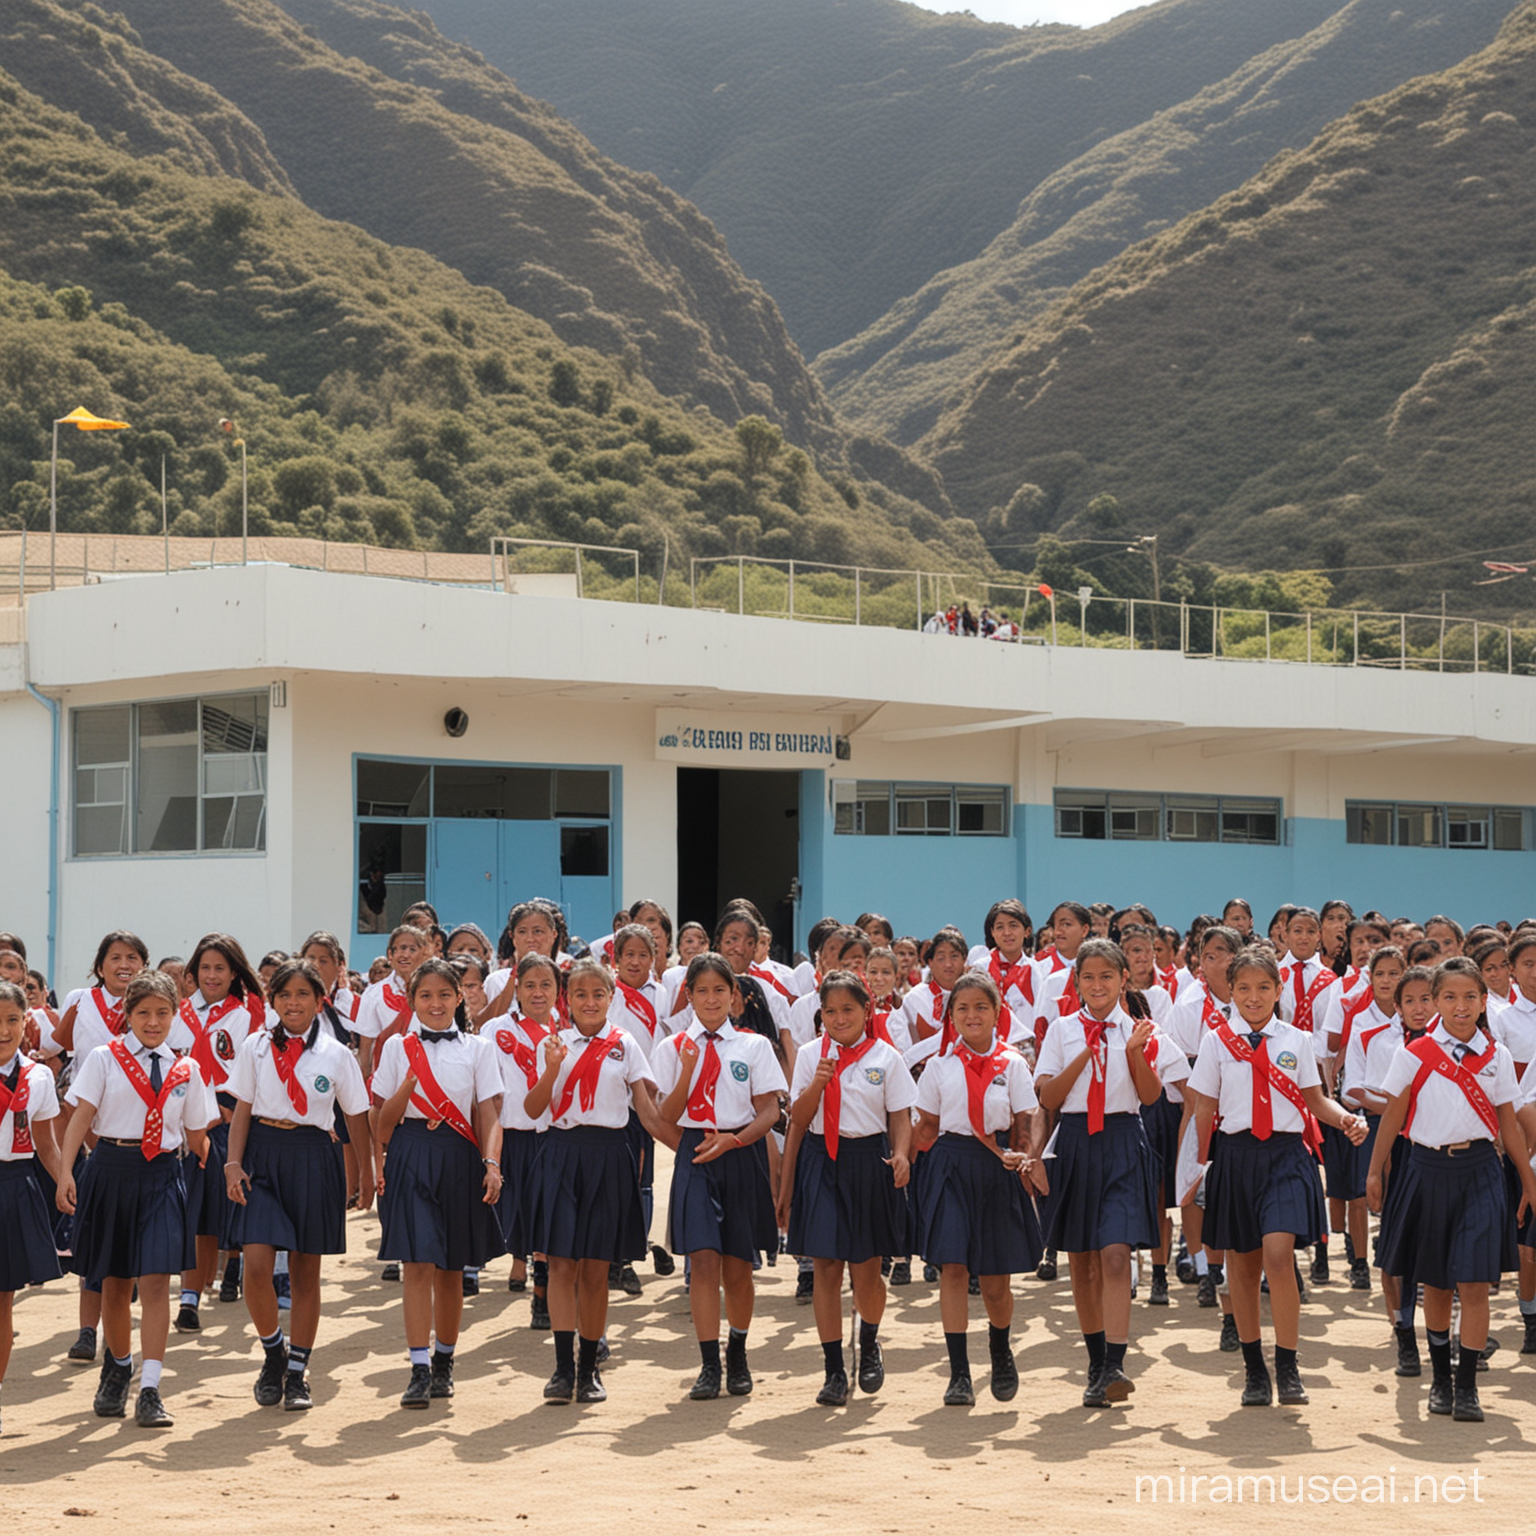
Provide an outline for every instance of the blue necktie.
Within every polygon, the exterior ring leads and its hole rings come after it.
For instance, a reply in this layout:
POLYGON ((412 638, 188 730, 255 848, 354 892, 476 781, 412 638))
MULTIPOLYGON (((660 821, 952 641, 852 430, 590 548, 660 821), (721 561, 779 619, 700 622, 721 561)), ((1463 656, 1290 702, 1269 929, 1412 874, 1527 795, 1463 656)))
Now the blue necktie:
POLYGON ((161 1062, 158 1052, 152 1052, 150 1058, 150 1070, 149 1077, 152 1093, 158 1098, 163 1086, 163 1076, 161 1062))
POLYGON ((1252 1049, 1257 1051, 1265 1037, 1263 1031, 1253 1031, 1248 1034, 1248 1040, 1252 1049))

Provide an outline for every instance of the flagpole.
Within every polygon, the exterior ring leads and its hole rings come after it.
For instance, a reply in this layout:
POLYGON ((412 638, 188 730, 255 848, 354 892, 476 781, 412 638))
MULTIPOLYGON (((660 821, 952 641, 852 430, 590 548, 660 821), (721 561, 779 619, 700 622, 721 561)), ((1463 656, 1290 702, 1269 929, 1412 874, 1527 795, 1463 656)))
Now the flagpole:
POLYGON ((50 590, 56 590, 56 545, 57 499, 56 493, 58 436, 59 420, 53 421, 50 490, 50 590))

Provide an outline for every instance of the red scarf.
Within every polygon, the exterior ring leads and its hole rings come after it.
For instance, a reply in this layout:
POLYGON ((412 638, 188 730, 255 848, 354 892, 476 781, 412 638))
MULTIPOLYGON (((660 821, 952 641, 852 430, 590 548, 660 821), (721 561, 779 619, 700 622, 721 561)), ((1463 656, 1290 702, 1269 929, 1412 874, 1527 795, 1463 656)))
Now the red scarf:
POLYGON ((1355 1020, 1371 1006, 1374 996, 1373 989, 1368 983, 1358 996, 1344 1003, 1343 1008, 1343 1021, 1341 1031, 1339 1051, 1341 1055, 1347 1051, 1354 1028, 1355 1020))
MULTIPOLYGON (((702 1038, 702 1049, 700 1063, 687 1100, 687 1113, 689 1117, 718 1128, 715 1102, 721 1069, 716 1036, 706 1031, 702 1038)), ((687 1035, 678 1036, 678 1049, 687 1035)))
POLYGON ((1090 1054, 1089 1064, 1090 1078, 1087 1093, 1087 1122, 1090 1135, 1100 1133, 1104 1128, 1107 1076, 1107 1048, 1104 1043, 1104 1036, 1112 1021, 1096 1020, 1080 1011, 1079 1015, 1090 1054))
POLYGON ((163 1138, 164 1108, 174 1089, 190 1080, 192 1069, 186 1057, 175 1061, 164 1077, 158 1098, 154 1093, 148 1073, 135 1057, 124 1039, 118 1038, 112 1042, 110 1049, 133 1087, 146 1106, 146 1117, 141 1139, 141 1150, 146 1160, 152 1160, 160 1154, 163 1138))
POLYGON ((1361 1042, 1362 1060, 1367 1057, 1370 1046, 1374 1039, 1386 1030, 1391 1029, 1393 1020, 1389 1018, 1386 1022, 1372 1029, 1362 1029, 1361 1034, 1361 1042))
POLYGON ((1005 1000, 1011 987, 1016 985, 1027 1002, 1033 1004, 1035 1000, 1033 993, 1033 967, 1025 957, 1016 962, 1007 962, 996 948, 990 951, 988 970, 999 990, 1001 997, 1005 1000))
POLYGON ((379 1048, 388 1039, 407 1030, 413 1016, 413 1011, 408 994, 394 991, 387 977, 383 982, 381 995, 385 1006, 395 1014, 394 1020, 381 1030, 378 1038, 379 1048))
POLYGON ((892 1010, 888 1008, 881 1010, 872 1006, 867 1025, 867 1032, 873 1038, 880 1040, 896 1048, 889 1032, 888 1019, 892 1010))
POLYGON ((440 1086, 432 1073, 424 1044, 418 1035, 408 1032, 402 1036, 405 1054, 420 1091, 411 1093, 410 1102, 427 1118, 430 1129, 445 1121, 462 1136, 478 1148, 478 1140, 466 1116, 440 1086))
POLYGON ((1056 947, 1052 944, 1035 956, 1037 961, 1044 961, 1050 966, 1050 974, 1054 974, 1067 966, 1068 962, 1062 959, 1056 947))
POLYGON ((524 1031, 532 1038, 532 1047, 521 1042, 511 1027, 504 1027, 495 1031, 493 1039, 502 1052, 511 1056, 525 1075, 527 1086, 530 1090, 536 1086, 540 1076, 539 1049, 543 1041, 553 1031, 527 1016, 521 1016, 519 1022, 524 1031))
POLYGON ((657 1011, 643 991, 635 989, 616 979, 617 989, 629 1011, 645 1026, 651 1039, 654 1040, 658 1023, 657 1011))
POLYGON ((1321 1130, 1307 1103, 1301 1088, 1272 1062, 1267 1053, 1267 1037, 1256 1051, 1235 1033, 1223 1019, 1216 1027, 1223 1044, 1235 1059, 1250 1066, 1252 1085, 1252 1132, 1259 1140, 1268 1140, 1273 1133, 1273 1115, 1270 1088, 1276 1088, 1302 1115, 1304 1142, 1315 1155, 1320 1155, 1322 1143, 1321 1130))
POLYGON ((954 1052, 965 1070, 968 1107, 968 1114, 974 1135, 982 1141, 989 1141, 990 1137, 985 1125, 984 1106, 985 1095, 995 1076, 1006 1069, 1006 1064, 1011 1054, 1006 1046, 995 1039, 992 1050, 984 1056, 961 1044, 954 1052))
POLYGON ((289 1034, 284 1030, 278 1028, 272 1034, 272 1056, 277 1073, 282 1081, 293 1109, 300 1117, 307 1113, 307 1094, 297 1075, 298 1061, 306 1046, 302 1036, 289 1034))
POLYGON ((1169 994, 1170 1000, 1176 1000, 1178 987, 1177 972, 1177 967, 1171 966, 1165 969, 1159 969, 1158 973, 1161 984, 1169 994))
POLYGON ((1292 975, 1294 994, 1294 1011, 1291 1023, 1297 1028, 1309 1033, 1314 1029, 1313 1010, 1316 999, 1336 977, 1326 966, 1321 966, 1310 987, 1304 985, 1305 962, 1296 961, 1292 975))
POLYGON ((1480 1055, 1467 1054, 1462 1063, 1456 1063, 1439 1043, 1429 1038, 1427 1034, 1404 1048, 1421 1062, 1410 1088, 1410 1106, 1404 1127, 1405 1132, 1411 1129, 1421 1089, 1431 1073, 1436 1072, 1455 1083, 1494 1139, 1500 1135, 1499 1114, 1474 1076, 1494 1058, 1497 1044, 1491 1041, 1480 1055))
MULTIPOLYGON (((837 1159, 840 1134, 840 1118, 842 1103, 841 1076, 867 1054, 877 1042, 876 1036, 867 1033, 858 1045, 841 1049, 835 1065, 835 1073, 824 1089, 822 1101, 824 1138, 827 1154, 833 1161, 837 1159)), ((823 1036, 821 1055, 824 1060, 829 1056, 833 1042, 830 1036, 823 1036)))
POLYGON ((228 1078, 227 1068, 219 1061, 212 1042, 213 1031, 218 1023, 242 1006, 242 1000, 232 993, 210 1006, 206 1022, 199 1019, 197 1012, 189 998, 180 1004, 180 1016, 194 1037, 190 1054, 197 1063, 208 1085, 215 1089, 221 1088, 228 1078))
POLYGON ((0 1080, 0 1121, 9 1113, 14 1113, 12 1151, 18 1153, 30 1153, 35 1150, 26 1113, 30 1095, 30 1075, 26 1063, 18 1054, 16 1060, 20 1063, 16 1087, 13 1091, 0 1080))
POLYGON ((567 1113, 579 1088, 581 1110, 590 1111, 594 1103, 601 1070, 610 1050, 617 1046, 622 1052, 621 1037, 617 1031, 606 1029, 597 1035, 589 1038, 569 1074, 553 1113, 552 1120, 559 1120, 567 1113))
POLYGON ((119 1038, 124 1032, 126 1027, 123 1008, 121 999, 114 1005, 109 1006, 104 991, 101 987, 96 987, 91 990, 93 1002, 105 1026, 111 1035, 119 1038))
POLYGON ((789 1003, 796 1001, 795 996, 771 969, 753 964, 748 967, 750 975, 772 986, 789 1003))
POLYGON ((1202 1019, 1207 1029, 1220 1029, 1225 1022, 1224 1018, 1208 989, 1203 999, 1202 1010, 1202 1019))

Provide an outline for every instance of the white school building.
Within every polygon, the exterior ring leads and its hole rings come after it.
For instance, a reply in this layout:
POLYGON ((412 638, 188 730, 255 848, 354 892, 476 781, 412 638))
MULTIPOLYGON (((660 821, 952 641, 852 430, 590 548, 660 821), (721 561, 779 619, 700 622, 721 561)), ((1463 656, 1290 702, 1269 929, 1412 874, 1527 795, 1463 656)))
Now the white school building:
POLYGON ((752 896, 788 948, 822 915, 883 911, 900 931, 926 935, 953 921, 976 943, 990 901, 1019 894, 1040 922, 1059 900, 1143 902, 1174 924, 1244 895, 1262 923, 1279 903, 1343 896, 1361 910, 1513 921, 1536 910, 1536 679, 1204 659, 1168 652, 1018 645, 257 565, 113 580, 30 597, 24 642, 0 644, 0 784, 7 820, 0 928, 17 931, 60 992, 84 980, 98 936, 117 926, 139 931, 155 956, 185 953, 210 928, 236 933, 254 957, 328 927, 364 967, 404 907, 425 895, 449 925, 472 919, 495 938, 513 901, 540 894, 561 902, 577 935, 606 934, 616 908, 644 895, 707 925, 730 896, 752 896))

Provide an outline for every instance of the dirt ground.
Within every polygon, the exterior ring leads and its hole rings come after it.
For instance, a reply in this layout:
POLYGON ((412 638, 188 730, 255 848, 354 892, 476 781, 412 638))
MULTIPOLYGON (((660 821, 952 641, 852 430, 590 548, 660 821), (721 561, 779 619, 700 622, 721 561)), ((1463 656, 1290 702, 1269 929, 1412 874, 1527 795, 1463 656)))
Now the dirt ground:
POLYGON ((97 1372, 62 1359, 76 1331, 76 1299, 69 1281, 17 1297, 15 1350, 4 1389, 0 1471, 14 1523, 87 1536, 94 1522, 230 1532, 403 1530, 437 1522, 572 1532, 637 1521, 636 1530, 823 1530, 851 1519, 870 1532, 926 1531, 962 1520, 996 1532, 1007 1518, 1042 1516, 1054 1532, 1088 1531, 1109 1516, 1160 1529, 1218 1529, 1240 1519, 1262 1530, 1304 1514, 1408 1531, 1521 1529, 1536 1496, 1536 1356, 1523 1359, 1512 1284, 1495 1301, 1495 1331, 1505 1345, 1480 1383, 1487 1422, 1479 1427, 1427 1416, 1427 1377, 1400 1382, 1379 1298, 1335 1283, 1315 1290, 1303 1311, 1302 1370, 1312 1401, 1305 1409, 1240 1410, 1241 1357, 1218 1352, 1219 1313, 1196 1308, 1194 1288, 1178 1285, 1166 1310, 1136 1302, 1129 1367, 1138 1389, 1125 1407, 1086 1412, 1080 1405, 1085 1363, 1066 1284, 1017 1279, 1014 1335, 1023 1386, 1006 1406, 987 1396, 983 1315, 973 1300, 972 1358, 980 1401, 974 1410, 944 1409, 939 1399, 948 1380, 934 1284, 894 1291, 882 1331, 888 1371, 885 1390, 839 1411, 814 1407, 822 1369, 810 1307, 795 1305, 793 1261, 761 1271, 750 1355, 758 1387, 749 1399, 685 1400, 698 1363, 681 1275, 660 1281, 642 1265, 643 1296, 612 1296, 606 1405, 548 1407, 540 1395, 553 1363, 550 1336, 527 1330, 528 1296, 508 1293, 509 1260, 497 1260, 466 1307, 455 1400, 412 1413, 396 1407, 407 1374, 398 1287, 380 1281, 373 1213, 351 1218, 348 1256, 327 1262, 324 1316, 312 1374, 315 1408, 305 1416, 256 1407, 251 1392, 260 1354, 242 1305, 205 1301, 202 1334, 172 1338, 163 1390, 177 1425, 158 1434, 90 1414, 97 1372))

